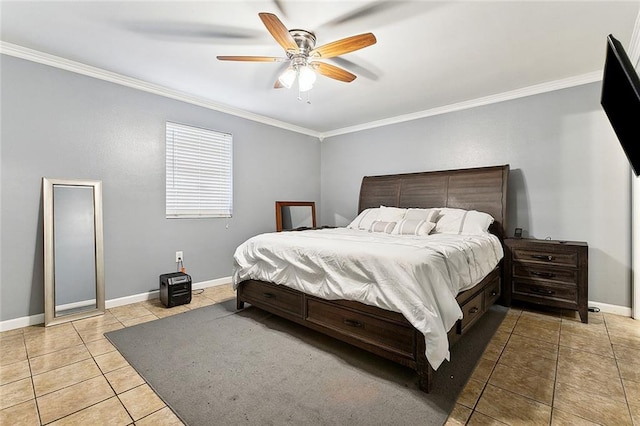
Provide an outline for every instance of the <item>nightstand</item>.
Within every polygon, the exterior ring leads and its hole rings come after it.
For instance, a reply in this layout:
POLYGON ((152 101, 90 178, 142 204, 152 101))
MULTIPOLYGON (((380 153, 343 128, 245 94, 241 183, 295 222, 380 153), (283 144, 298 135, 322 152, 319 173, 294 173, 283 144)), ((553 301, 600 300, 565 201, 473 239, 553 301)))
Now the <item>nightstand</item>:
POLYGON ((508 307, 513 300, 566 309, 577 310, 583 323, 588 323, 588 245, 584 242, 526 239, 512 239, 504 239, 505 247, 505 291, 504 300, 508 307))

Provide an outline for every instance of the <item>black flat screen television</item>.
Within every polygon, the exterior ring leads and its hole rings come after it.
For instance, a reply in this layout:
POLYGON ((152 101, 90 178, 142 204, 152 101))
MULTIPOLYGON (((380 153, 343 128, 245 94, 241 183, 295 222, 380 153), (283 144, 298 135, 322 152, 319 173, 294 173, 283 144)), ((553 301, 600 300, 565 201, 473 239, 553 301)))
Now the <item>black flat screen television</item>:
POLYGON ((607 38, 607 49, 602 83, 601 104, 637 177, 640 173, 640 79, 634 67, 620 42, 610 34, 607 38))

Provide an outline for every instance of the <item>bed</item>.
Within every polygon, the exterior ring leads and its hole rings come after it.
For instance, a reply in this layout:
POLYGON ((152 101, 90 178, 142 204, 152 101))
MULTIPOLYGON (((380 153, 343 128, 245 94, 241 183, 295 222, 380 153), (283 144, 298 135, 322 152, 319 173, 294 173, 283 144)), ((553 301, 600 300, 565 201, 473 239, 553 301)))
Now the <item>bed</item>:
MULTIPOLYGON (((442 317, 424 324, 419 320, 426 315, 414 311, 416 306, 423 306, 422 302, 407 300, 407 296, 415 294, 410 282, 398 280, 403 285, 393 285, 395 278, 388 270, 382 271, 380 282, 373 283, 357 295, 342 290, 339 277, 328 267, 325 280, 332 292, 318 291, 307 285, 303 271, 290 274, 287 267, 278 267, 279 275, 269 275, 270 279, 249 272, 253 265, 247 265, 247 245, 255 245, 261 250, 267 246, 277 247, 277 239, 298 244, 300 248, 314 247, 318 256, 325 251, 324 238, 340 239, 340 247, 349 247, 355 231, 342 228, 265 234, 249 240, 239 247, 234 258, 234 285, 237 290, 237 308, 241 309, 247 303, 411 368, 417 372, 419 389, 430 392, 433 372, 448 355, 448 348, 468 330, 501 295, 501 261, 506 215, 508 165, 478 168, 364 177, 361 184, 358 212, 361 218, 371 209, 385 207, 388 213, 392 208, 415 209, 444 208, 483 212, 494 218, 487 237, 496 257, 488 268, 485 264, 480 275, 466 277, 465 269, 454 269, 448 251, 443 256, 449 278, 449 298, 455 306, 438 311, 439 306, 450 303, 439 295, 447 293, 441 289, 431 293, 435 300, 423 308, 427 316, 442 317), (400 297, 370 290, 393 287, 400 297)), ((418 238, 395 246, 400 260, 418 253, 438 252, 418 238)), ((386 239, 397 241, 383 233, 368 233, 371 247, 382 246, 386 239)), ((357 260, 364 270, 374 263, 393 269, 394 261, 366 263, 367 257, 357 260)), ((464 247, 481 244, 474 238, 464 238, 464 247)), ((424 261, 419 269, 443 270, 424 261)), ((340 255, 330 254, 328 262, 340 264, 340 255)), ((317 279, 319 271, 311 268, 308 276, 317 279)), ((469 251, 463 256, 474 257, 479 255, 469 251)), ((274 258, 261 258, 263 262, 271 263, 274 258)), ((395 267, 401 273, 404 268, 395 267)), ((344 276, 343 281, 352 280, 344 276)))

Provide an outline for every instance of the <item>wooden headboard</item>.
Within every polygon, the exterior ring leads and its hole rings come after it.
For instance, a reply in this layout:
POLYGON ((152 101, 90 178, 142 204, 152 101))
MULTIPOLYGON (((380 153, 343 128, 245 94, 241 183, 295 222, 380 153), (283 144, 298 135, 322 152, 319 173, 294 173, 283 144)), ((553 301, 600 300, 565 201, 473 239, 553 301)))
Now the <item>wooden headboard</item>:
POLYGON ((406 208, 422 208, 445 207, 482 211, 491 215, 495 220, 490 230, 499 237, 503 239, 506 234, 507 184, 509 169, 509 165, 416 173, 411 173, 376 176, 364 176, 361 186, 358 212, 381 205, 406 208))

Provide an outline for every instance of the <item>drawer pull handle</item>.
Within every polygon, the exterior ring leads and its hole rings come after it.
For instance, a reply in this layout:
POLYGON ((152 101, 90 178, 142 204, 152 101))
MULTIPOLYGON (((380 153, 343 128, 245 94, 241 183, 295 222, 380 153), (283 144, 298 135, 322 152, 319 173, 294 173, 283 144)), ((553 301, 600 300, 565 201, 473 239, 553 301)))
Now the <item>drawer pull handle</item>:
POLYGON ((267 293, 263 293, 263 295, 264 297, 269 299, 271 298, 275 298, 276 296, 275 294, 266 292, 267 293))
POLYGON ((356 320, 348 319, 344 319, 343 322, 346 325, 354 327, 362 327, 362 323, 356 320))
POLYGON ((498 293, 496 291, 492 291, 491 294, 491 296, 496 296, 498 293))
POLYGON ((476 307, 472 307, 469 311, 470 314, 474 314, 478 312, 479 310, 480 309, 476 307))
POLYGON ((551 278, 555 277, 555 275, 554 273, 544 272, 531 271, 531 275, 537 276, 540 277, 551 278))
POLYGON ((542 294, 548 295, 552 295, 555 294, 555 291, 537 288, 536 287, 532 287, 531 290, 532 292, 542 294))
POLYGON ((535 259, 547 261, 551 261, 554 260, 554 257, 550 255, 531 255, 531 257, 535 259))

